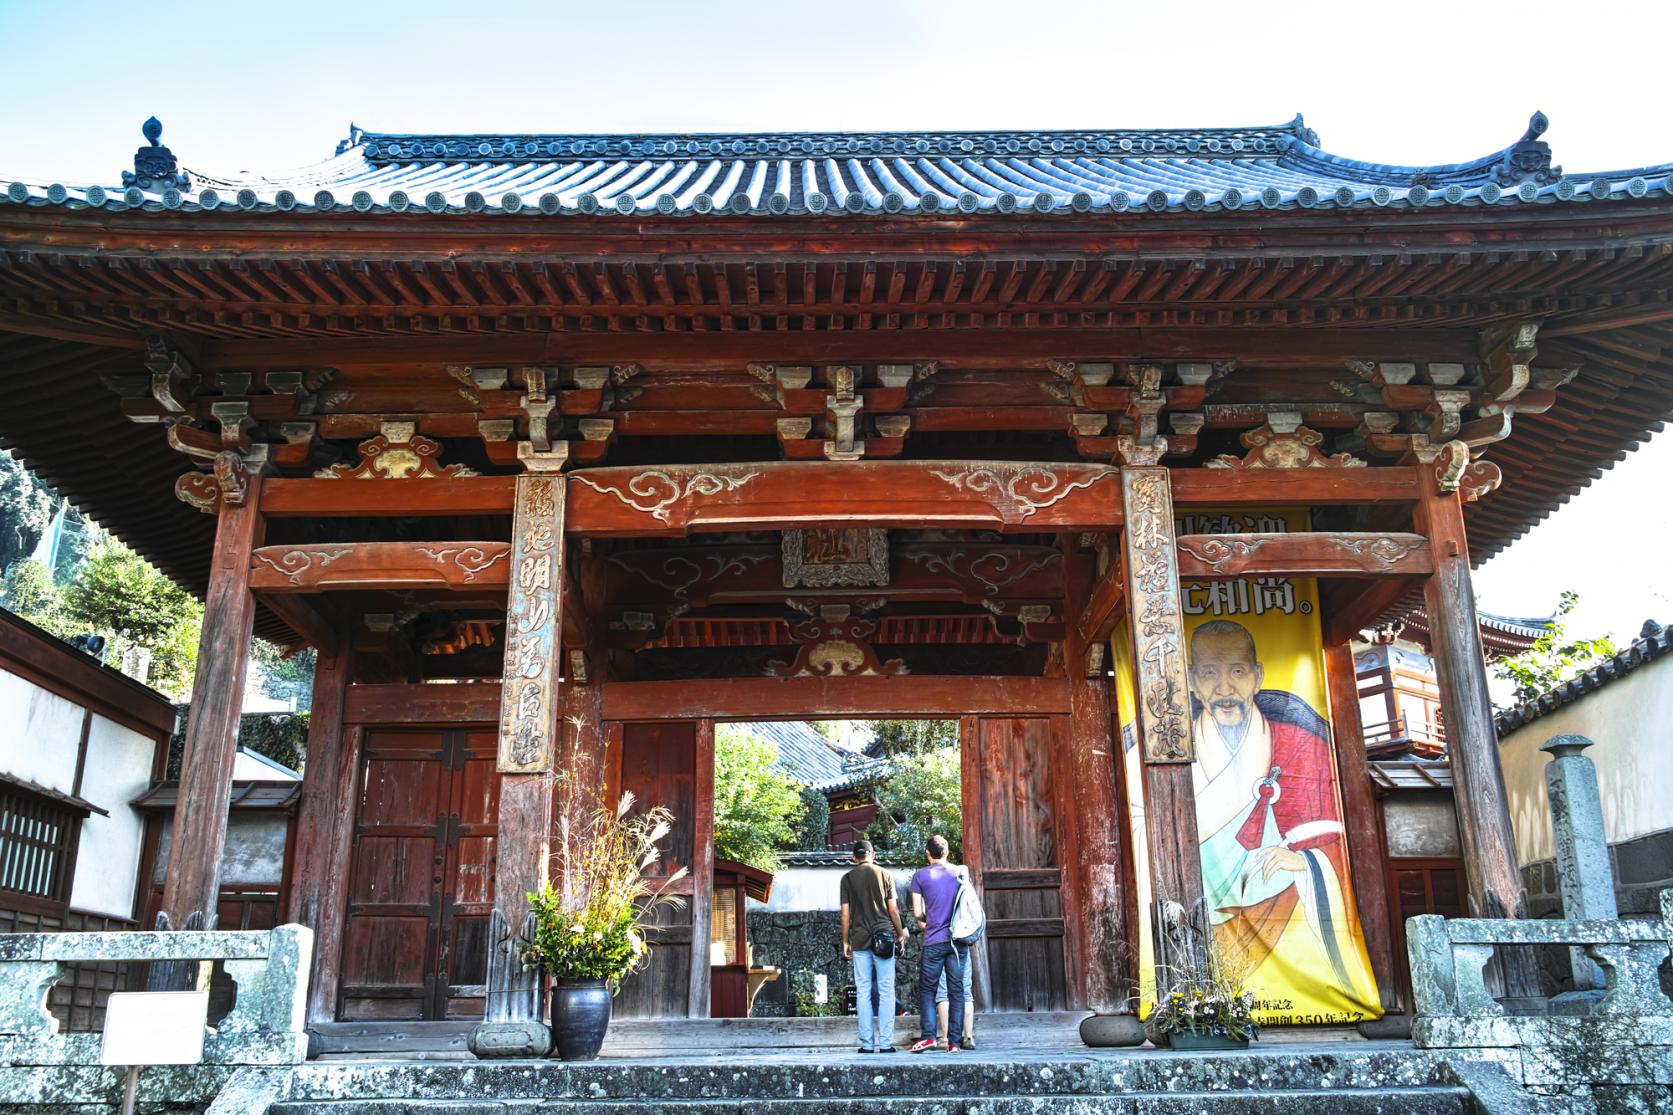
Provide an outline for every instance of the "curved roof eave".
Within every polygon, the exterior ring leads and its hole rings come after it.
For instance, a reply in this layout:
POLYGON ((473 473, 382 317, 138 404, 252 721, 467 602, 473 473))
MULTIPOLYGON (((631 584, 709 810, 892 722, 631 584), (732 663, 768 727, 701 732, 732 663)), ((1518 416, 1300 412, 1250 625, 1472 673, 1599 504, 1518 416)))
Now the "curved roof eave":
POLYGON ((141 148, 123 185, 10 182, 0 194, 0 204, 137 211, 581 215, 644 217, 754 216, 763 218, 868 216, 1092 215, 1316 209, 1436 209, 1451 206, 1502 206, 1673 197, 1673 163, 1619 171, 1564 175, 1540 138, 1548 122, 1537 112, 1521 140, 1495 153, 1466 162, 1415 168, 1350 159, 1325 152, 1299 116, 1285 125, 1242 128, 1075 131, 562 135, 434 135, 352 132, 332 159, 279 176, 215 176, 180 170, 166 147, 141 148), (679 173, 694 164, 717 172, 679 173))

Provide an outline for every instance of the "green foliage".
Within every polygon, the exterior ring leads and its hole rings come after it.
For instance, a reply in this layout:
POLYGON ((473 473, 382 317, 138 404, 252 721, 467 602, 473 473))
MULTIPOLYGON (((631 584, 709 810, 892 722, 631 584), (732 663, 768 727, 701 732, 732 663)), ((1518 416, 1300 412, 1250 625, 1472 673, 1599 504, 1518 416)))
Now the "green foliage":
POLYGON ((269 698, 294 702, 294 707, 302 711, 310 707, 314 670, 317 656, 312 647, 291 654, 279 647, 260 639, 253 639, 250 648, 251 661, 257 675, 250 680, 269 698))
POLYGON ((570 827, 567 809, 552 867, 558 887, 549 882, 538 892, 525 895, 536 918, 535 937, 523 950, 523 963, 560 980, 605 980, 614 987, 647 959, 650 949, 643 932, 656 905, 682 903, 667 890, 687 875, 684 866, 654 885, 646 874, 661 856, 656 844, 670 833, 674 814, 661 806, 634 815, 634 796, 627 792, 612 811, 595 795, 586 796, 593 809, 579 829, 570 827))
POLYGON ((1256 997, 1246 986, 1246 973, 1227 961, 1217 948, 1210 946, 1206 963, 1165 970, 1159 976, 1167 992, 1160 997, 1144 1023, 1147 1035, 1154 1039, 1160 1036, 1182 1033, 1220 1037, 1237 1041, 1258 1038, 1258 1027, 1254 1017, 1256 997))
POLYGON ((69 638, 73 624, 64 614, 60 591, 47 567, 41 562, 29 557, 12 563, 1 582, 4 594, 0 602, 12 613, 61 638, 69 638))
POLYGON ((875 792, 881 813, 867 834, 878 848, 913 862, 922 857, 928 837, 938 834, 948 839, 952 861, 962 862, 962 810, 959 748, 955 744, 895 758, 890 775, 877 784, 875 792))
POLYGON ((52 490, 39 482, 32 473, 6 451, 0 449, 0 572, 9 570, 15 562, 26 557, 33 551, 50 522, 56 508, 56 498, 52 490))
POLYGON ((796 1017, 832 1017, 842 1013, 841 995, 838 989, 827 986, 826 1002, 818 1003, 815 978, 817 973, 801 969, 792 975, 791 998, 796 1017))
MULTIPOLYGON (((242 715, 239 722, 238 746, 271 759, 300 772, 304 761, 310 720, 309 712, 272 714, 254 713, 242 715)), ((189 704, 176 704, 177 718, 175 734, 171 739, 164 777, 172 779, 180 776, 186 726, 190 711, 189 704)))
POLYGON ((830 808, 828 798, 822 793, 804 785, 799 792, 805 811, 801 820, 795 846, 802 851, 825 851, 828 845, 830 808))
POLYGON ((1562 620, 1573 611, 1580 599, 1578 593, 1566 590, 1561 593, 1559 604, 1546 632, 1539 637, 1530 649, 1516 656, 1500 660, 1493 668, 1496 677, 1513 683, 1511 707, 1533 700, 1618 652, 1615 643, 1606 636, 1588 639, 1570 638, 1562 620))
POLYGON ((777 766, 778 745, 749 733, 744 725, 724 724, 716 727, 715 750, 715 855, 768 871, 779 870, 778 849, 793 845, 807 808, 799 784, 777 766))
POLYGON ((958 744, 958 726, 955 720, 872 720, 865 722, 866 728, 874 735, 875 741, 868 751, 882 757, 912 756, 958 744))
POLYGON ((134 552, 111 538, 92 547, 75 580, 61 590, 63 616, 75 629, 104 635, 107 639, 106 661, 119 661, 123 651, 132 646, 147 647, 153 656, 149 684, 168 695, 179 697, 189 693, 201 629, 202 607, 196 600, 134 552))

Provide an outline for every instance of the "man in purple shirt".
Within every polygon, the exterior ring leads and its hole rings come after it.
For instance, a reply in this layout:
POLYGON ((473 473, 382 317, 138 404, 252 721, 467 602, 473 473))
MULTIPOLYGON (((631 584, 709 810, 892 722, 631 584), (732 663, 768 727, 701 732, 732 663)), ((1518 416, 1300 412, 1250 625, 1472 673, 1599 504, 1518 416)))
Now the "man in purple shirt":
POLYGON ((950 929, 960 878, 945 864, 949 846, 943 836, 935 835, 927 840, 926 855, 928 865, 914 873, 910 887, 913 912, 924 935, 920 960, 919 984, 921 1024, 921 1038, 910 1047, 910 1052, 919 1053, 936 1049, 936 989, 944 971, 949 992, 949 1053, 961 1049, 952 1035, 962 1035, 966 1005, 964 994, 964 967, 968 962, 968 950, 952 942, 950 929))

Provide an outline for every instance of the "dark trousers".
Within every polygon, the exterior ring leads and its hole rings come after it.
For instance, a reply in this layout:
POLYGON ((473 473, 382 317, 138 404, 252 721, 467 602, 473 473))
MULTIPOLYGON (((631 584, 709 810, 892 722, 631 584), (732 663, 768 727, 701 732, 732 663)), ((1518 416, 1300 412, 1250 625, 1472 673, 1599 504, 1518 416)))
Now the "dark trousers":
POLYGON ((934 1040, 937 1027, 936 990, 944 970, 947 981, 949 1015, 948 1028, 949 1042, 957 1042, 957 1035, 962 1035, 966 1004, 964 994, 964 967, 968 962, 968 950, 947 941, 923 945, 920 958, 919 987, 922 1038, 934 1040))

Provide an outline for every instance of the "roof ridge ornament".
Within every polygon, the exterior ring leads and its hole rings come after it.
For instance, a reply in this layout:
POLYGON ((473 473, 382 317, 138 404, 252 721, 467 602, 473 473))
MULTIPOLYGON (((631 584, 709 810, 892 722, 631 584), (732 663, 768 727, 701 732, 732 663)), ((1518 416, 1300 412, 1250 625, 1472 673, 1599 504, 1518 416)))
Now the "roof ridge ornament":
POLYGON ((1504 151, 1502 161, 1493 169, 1493 180, 1502 185, 1516 185, 1529 180, 1541 185, 1547 185, 1562 178, 1562 168, 1552 166, 1550 146, 1538 138, 1549 128, 1549 121, 1543 112, 1536 111, 1530 119, 1528 128, 1522 138, 1504 151))
POLYGON ((172 187, 182 190, 191 189, 190 175, 180 169, 176 158, 170 149, 160 143, 163 126, 153 115, 142 124, 142 133, 149 143, 137 149, 134 158, 134 171, 123 171, 122 178, 124 186, 134 186, 150 190, 160 190, 172 187))
POLYGON ((366 133, 351 120, 348 136, 337 144, 335 155, 341 155, 354 148, 362 145, 366 133))

